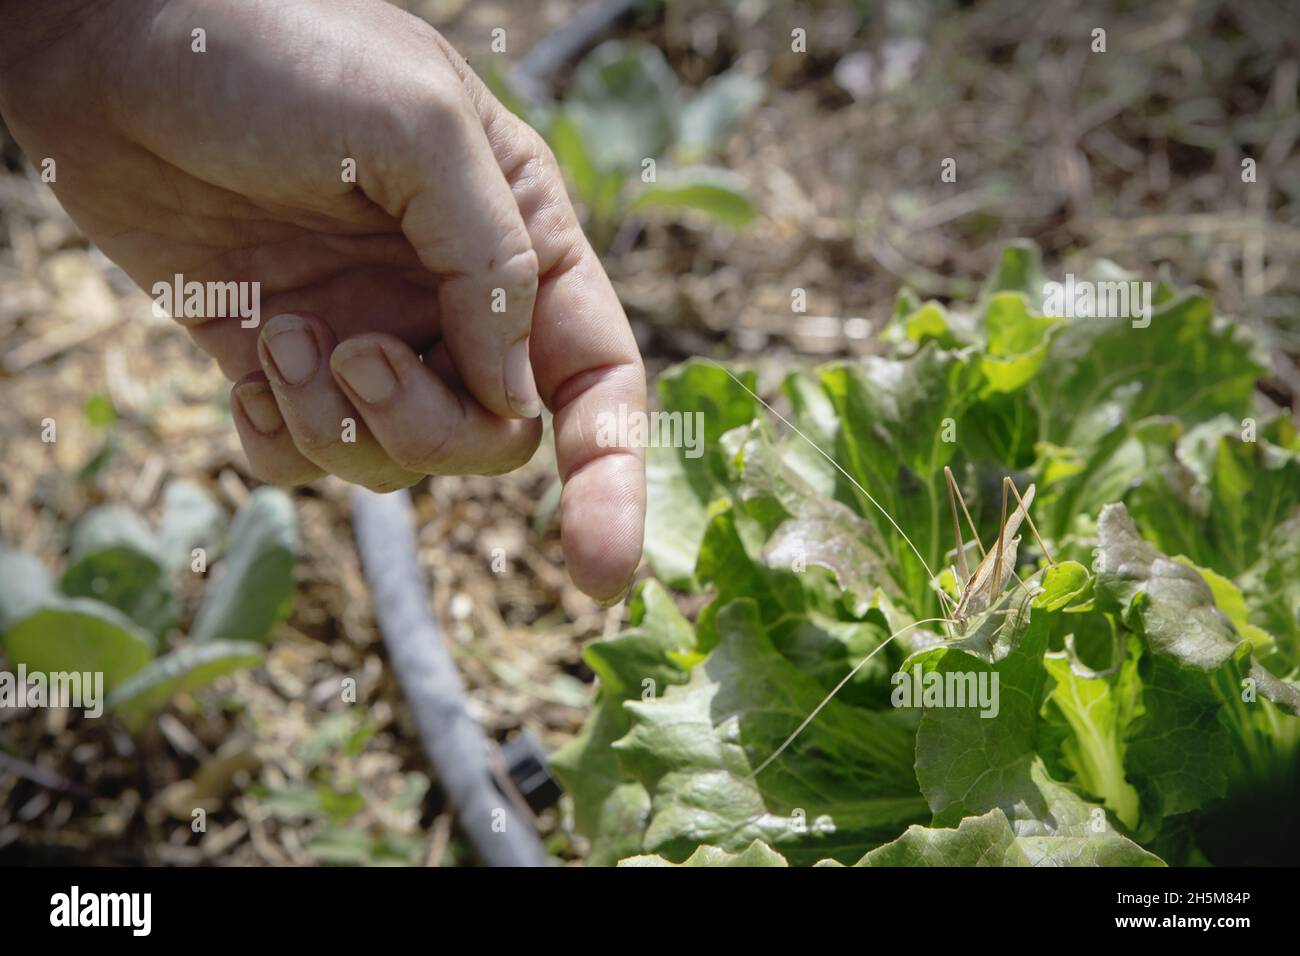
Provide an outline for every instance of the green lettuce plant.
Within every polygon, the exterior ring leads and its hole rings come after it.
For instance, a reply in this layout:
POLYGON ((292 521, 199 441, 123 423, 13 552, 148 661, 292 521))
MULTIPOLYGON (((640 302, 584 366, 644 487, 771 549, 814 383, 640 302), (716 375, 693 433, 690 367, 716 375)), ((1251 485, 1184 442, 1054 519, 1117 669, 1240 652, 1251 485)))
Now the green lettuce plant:
POLYGON ((610 41, 595 48, 575 68, 566 98, 558 104, 527 104, 500 72, 488 71, 484 80, 507 106, 545 135, 578 201, 587 211, 589 233, 598 249, 607 247, 618 225, 630 214, 651 210, 700 213, 731 227, 742 227, 754 218, 755 210, 742 181, 728 170, 703 165, 765 95, 762 80, 736 70, 718 75, 692 95, 683 91, 659 48, 647 44, 610 41))
POLYGON ((58 581, 36 558, 19 551, 0 547, 0 643, 11 666, 24 665, 28 673, 102 672, 108 708, 135 730, 176 694, 205 686, 222 675, 260 663, 273 624, 289 612, 294 592, 293 570, 298 550, 297 524, 291 501, 284 492, 266 486, 255 491, 227 528, 224 512, 196 485, 175 481, 165 489, 162 519, 156 531, 132 510, 114 504, 89 511, 72 529, 68 566, 58 581), (187 638, 172 638, 179 612, 172 580, 176 574, 204 571, 214 559, 213 580, 205 589, 187 638))
MULTIPOLYGON (((553 757, 596 865, 1132 865, 1297 862, 1300 839, 1290 813, 1300 793, 1300 549, 1300 440, 1288 419, 1260 415, 1252 391, 1264 368, 1254 343, 1201 293, 1154 282, 1151 320, 1045 317, 1040 256, 1030 244, 1008 247, 975 304, 961 311, 901 294, 878 354, 788 375, 771 410, 756 400, 754 374, 695 360, 664 374, 658 388, 665 411, 703 414, 705 454, 689 459, 683 449, 649 448, 647 553, 656 576, 633 593, 628 631, 587 645, 584 656, 599 680, 593 710, 580 735, 553 757), (1007 589, 1012 614, 991 614, 954 640, 940 591, 952 592, 953 537, 943 467, 955 472, 985 543, 997 536, 1002 476, 1038 486, 1031 512, 1051 548, 1054 565, 1028 540, 1020 543, 1022 587, 1007 589), (1001 706, 988 718, 972 707, 895 706, 899 676, 997 678, 1001 706), (669 588, 709 595, 693 621, 681 614, 669 588)), ((1130 278, 1103 262, 1089 278, 1130 278)))

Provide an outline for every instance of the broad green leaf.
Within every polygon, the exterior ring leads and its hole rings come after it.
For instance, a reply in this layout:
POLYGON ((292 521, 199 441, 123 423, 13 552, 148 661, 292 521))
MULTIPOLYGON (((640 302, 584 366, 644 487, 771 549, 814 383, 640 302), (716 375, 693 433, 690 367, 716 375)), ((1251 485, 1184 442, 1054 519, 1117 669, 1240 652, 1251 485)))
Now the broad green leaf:
POLYGON ((1251 645, 1252 654, 1261 655, 1274 650, 1275 642, 1269 633, 1250 623, 1250 611, 1242 590, 1231 580, 1209 569, 1194 564, 1184 557, 1179 556, 1174 559, 1193 567, 1210 588, 1216 606, 1228 619, 1237 633, 1251 645))
POLYGON ((731 227, 739 228, 749 224, 755 218, 756 212, 742 181, 733 174, 711 169, 688 169, 664 175, 654 184, 642 188, 632 201, 630 209, 637 211, 652 209, 677 210, 700 213, 731 227))
POLYGON ((674 661, 675 656, 690 650, 695 641, 691 625, 678 611, 670 594, 656 582, 650 581, 640 588, 633 600, 632 616, 633 628, 613 638, 595 640, 585 646, 583 658, 600 679, 603 693, 612 698, 622 700, 653 696, 669 684, 685 682, 685 675, 681 666, 674 661))
POLYGON ((914 825, 896 840, 867 853, 856 865, 871 867, 911 866, 1029 866, 1028 858, 1017 844, 1016 836, 1005 814, 997 807, 982 816, 974 816, 961 820, 956 828, 933 828, 914 825))
POLYGON ((125 507, 112 505, 93 509, 74 526, 71 542, 69 565, 61 580, 61 590, 70 596, 90 598, 116 608, 157 637, 162 637, 175 622, 178 614, 167 565, 156 538, 143 519, 125 507))
POLYGON ((1285 652, 1291 666, 1300 668, 1300 510, 1290 518, 1276 525, 1260 547, 1260 558, 1240 577, 1252 622, 1274 636, 1285 652))
MULTIPOLYGON (((1127 626, 1145 637, 1155 653, 1166 655, 1182 666, 1208 672, 1217 669, 1233 658, 1249 660, 1250 645, 1242 641, 1228 616, 1215 605, 1213 589, 1194 568, 1166 557, 1142 539, 1123 505, 1112 505, 1103 510, 1098 524, 1099 544, 1097 567, 1098 592, 1108 607, 1117 607, 1127 626)), ((1264 679, 1256 662, 1248 665, 1250 675, 1261 681, 1261 691, 1278 706, 1292 714, 1300 714, 1300 692, 1290 685, 1264 679)))
POLYGON ((1241 640, 1228 617, 1216 607, 1212 589, 1193 567, 1171 560, 1143 540, 1123 504, 1104 508, 1098 523, 1097 592, 1100 607, 1114 611, 1133 632, 1142 637, 1151 654, 1144 654, 1141 669, 1144 714, 1131 732, 1127 766, 1155 815, 1174 815, 1198 809, 1227 794, 1234 745, 1231 730, 1235 725, 1239 736, 1250 737, 1252 721, 1272 724, 1283 718, 1270 712, 1266 700, 1293 715, 1300 712, 1300 690, 1276 678, 1251 659, 1249 645, 1241 640), (1224 705, 1238 696, 1239 678, 1246 674, 1255 681, 1261 698, 1243 702, 1246 724, 1230 717, 1242 708, 1234 703, 1230 711, 1224 705))
POLYGON ((30 673, 80 672, 103 673, 105 691, 110 693, 152 659, 155 649, 154 638, 116 608, 85 598, 56 598, 40 607, 7 630, 4 636, 4 646, 11 663, 25 665, 30 673))
POLYGON ((942 351, 931 343, 904 360, 870 356, 858 363, 833 364, 822 370, 820 378, 841 420, 834 449, 828 451, 855 480, 840 479, 835 496, 848 503, 877 528, 891 547, 891 572, 917 617, 931 617, 940 609, 929 582, 942 565, 944 528, 950 528, 943 493, 943 466, 951 460, 956 446, 944 439, 945 432, 954 429, 960 434, 960 418, 975 398, 978 377, 973 364, 959 353, 942 351))
POLYGON ((0 546, 0 637, 18 623, 36 611, 39 607, 57 599, 52 576, 42 563, 34 557, 20 551, 0 546))
POLYGON ((603 172, 617 171, 625 175, 640 170, 642 160, 659 158, 677 136, 677 80, 659 48, 648 45, 609 41, 597 47, 575 67, 566 106, 582 132, 595 166, 603 172))
POLYGON ((1123 824, 1132 829, 1139 825, 1138 795, 1125 775, 1126 738, 1133 721, 1141 712, 1141 683, 1138 677, 1136 657, 1128 657, 1110 674, 1080 673, 1064 652, 1045 655, 1044 665, 1054 684, 1046 702, 1045 717, 1069 727, 1061 742, 1061 760, 1073 775, 1073 781, 1087 793, 1103 801, 1123 824))
POLYGON ((1192 425, 1225 413, 1239 420, 1251 414, 1255 380, 1263 373, 1257 348, 1239 328, 1215 318, 1210 300, 1200 294, 1182 294, 1157 305, 1146 328, 1135 328, 1129 319, 1081 318, 1063 323, 1052 340, 1044 366, 1052 372, 1035 379, 1033 387, 1044 410, 1043 439, 1062 448, 1072 448, 1086 466, 1058 488, 1045 488, 1042 512, 1047 535, 1065 534, 1076 514, 1093 511, 1120 496, 1113 491, 1116 484, 1122 488, 1146 475, 1147 463, 1138 456, 1127 462, 1115 458, 1122 453, 1141 454, 1130 441, 1134 428, 1153 415, 1176 416, 1183 424, 1192 425), (1108 471, 1120 471, 1120 476, 1102 481, 1108 471))
MULTIPOLYGON (((743 427, 724 434, 729 472, 740 478, 735 496, 728 504, 716 503, 700 546, 696 569, 697 581, 717 595, 697 618, 698 649, 705 653, 717 644, 716 613, 734 598, 755 600, 764 621, 774 622, 770 636, 778 651, 831 688, 860 658, 910 619, 898 609, 898 594, 886 568, 884 543, 875 528, 839 501, 818 495, 788 463, 766 427, 743 427)), ((859 672, 844 696, 856 699, 861 688, 874 687, 887 699, 888 658, 884 655, 859 672)))
POLYGON ((1129 497, 1129 509, 1158 547, 1170 554, 1182 554, 1200 566, 1234 578, 1246 571, 1261 557, 1261 548, 1277 526, 1300 512, 1300 448, 1288 447, 1290 440, 1288 421, 1276 417, 1254 440, 1242 441, 1240 424, 1222 416, 1191 429, 1149 452, 1148 458, 1159 465, 1142 476, 1142 484, 1129 497))
POLYGON ((138 730, 152 713, 162 707, 176 694, 195 690, 207 685, 221 676, 258 665, 266 654, 261 644, 221 640, 184 647, 154 659, 117 687, 107 701, 108 708, 117 712, 131 729, 138 730))
POLYGON ((1094 836, 1107 830, 1101 809, 1085 805, 1047 771, 1042 753, 1063 748, 1062 764, 1102 798, 1113 797, 1118 817, 1130 827, 1137 820, 1131 794, 1123 791, 1124 775, 1115 765, 1123 757, 1117 741, 1124 727, 1094 726, 1088 722, 1103 715, 1086 704, 1076 708, 1072 685, 1063 689, 1053 684, 1061 672, 1045 651, 1053 635, 1067 631, 1089 613, 1091 605, 1081 600, 1088 594, 1087 576, 1078 565, 1062 564, 1045 575, 1046 587, 1030 602, 1028 623, 1021 627, 1013 620, 1001 627, 1013 636, 990 656, 955 645, 924 650, 905 661, 903 671, 922 668, 928 681, 941 674, 948 694, 936 701, 926 700, 916 739, 916 774, 934 812, 934 825, 949 828, 963 819, 1001 810, 1018 836, 1094 836), (1081 728, 1082 736, 1063 736, 1052 720, 1081 728), (955 692, 963 681, 967 687, 965 708, 955 692), (969 705, 973 689, 980 690, 979 707, 969 705), (1058 696, 1065 713, 1053 707, 1058 696), (1066 804, 1074 818, 1067 820, 1066 804))
POLYGON ((591 865, 609 865, 640 851, 642 835, 650 815, 650 798, 642 784, 624 778, 611 745, 632 726, 623 702, 661 693, 670 684, 685 682, 687 674, 674 658, 688 651, 695 640, 689 623, 679 614, 669 594, 653 580, 637 590, 630 605, 632 628, 617 637, 591 642, 584 651, 584 657, 599 679, 596 705, 579 735, 551 757, 550 768, 573 798, 576 828, 592 842, 588 860, 591 865))
POLYGON ((1203 671, 1181 666, 1173 660, 1158 654, 1144 654, 1139 672, 1142 680, 1141 715, 1129 731, 1125 764, 1129 776, 1145 796, 1146 810, 1155 819, 1190 812, 1225 796, 1229 783, 1233 745, 1231 736, 1220 720, 1223 700, 1214 692, 1212 682, 1203 671))
MULTIPOLYGON (((879 565, 855 540, 847 552, 833 553, 831 549, 802 536, 831 528, 830 520, 794 518, 784 522, 771 538, 766 549, 760 551, 761 526, 737 508, 718 508, 702 542, 697 570, 700 581, 717 595, 697 618, 697 650, 708 653, 718 642, 717 613, 735 598, 754 600, 764 621, 774 622, 770 637, 780 652, 831 688, 858 658, 899 626, 900 616, 886 595, 865 587, 863 570, 851 564, 855 554, 867 561, 866 569, 879 565)), ((859 673, 859 683, 882 685, 888 661, 882 656, 876 665, 859 673)), ((846 533, 840 527, 835 540, 846 543, 846 533)))
POLYGON ((644 855, 632 857, 620 861, 619 865, 628 867, 785 867, 789 865, 785 858, 760 840, 756 840, 742 851, 734 853, 712 846, 702 846, 682 863, 674 863, 659 855, 644 855))
POLYGON ((964 344, 956 331, 949 315, 942 305, 934 301, 930 301, 890 325, 898 330, 899 340, 914 343, 918 346, 934 340, 941 349, 952 349, 959 348, 964 344))
POLYGON ((783 658, 763 631, 755 604, 741 599, 717 615, 721 642, 692 673, 689 684, 671 687, 660 698, 626 704, 633 717, 632 731, 614 745, 621 766, 646 787, 653 804, 643 849, 677 862, 685 859, 702 843, 731 852, 742 851, 759 838, 794 863, 811 863, 826 857, 850 863, 874 846, 893 838, 907 825, 929 817, 911 768, 914 719, 909 714, 852 707, 832 698, 803 732, 759 773, 755 773, 826 696, 821 686, 783 658))
MULTIPOLYGON (((968 408, 961 422, 960 441, 962 452, 978 475, 998 478, 1007 474, 1016 475, 1030 471, 1042 455, 1046 459, 1048 447, 1038 441, 1041 415, 1026 388, 1005 393, 986 388, 975 403, 968 408)), ((1044 472, 1039 484, 1047 486, 1052 479, 1044 472)))
POLYGON ((216 581, 209 585, 197 613, 191 636, 197 643, 221 639, 256 641, 266 640, 274 623, 289 613, 294 593, 293 571, 298 549, 297 523, 291 499, 283 491, 266 486, 256 490, 236 515, 231 527, 228 547, 216 581))
POLYGON ((1271 634, 1287 667, 1300 665, 1300 566, 1296 529, 1300 524, 1300 447, 1288 418, 1278 417, 1259 425, 1251 440, 1242 440, 1243 424, 1225 416, 1195 427, 1152 453, 1162 455, 1160 467, 1152 469, 1128 498, 1130 510, 1154 544, 1168 554, 1184 556, 1198 566, 1239 633, 1261 652, 1265 651, 1263 633, 1271 634), (1240 583, 1246 614, 1241 615, 1232 578, 1240 583))
POLYGON ((1003 810, 995 808, 982 815, 965 818, 954 828, 943 829, 913 826, 898 840, 870 852, 857 865, 873 867, 914 866, 1161 866, 1163 861, 1107 826, 1102 832, 1079 835, 1018 835, 1003 810))
POLYGON ((1207 534, 1224 557, 1210 566, 1226 574, 1238 574, 1248 569, 1260 556, 1261 545, 1276 525, 1300 512, 1300 450, 1280 447, 1266 440, 1240 441, 1235 436, 1219 438, 1211 489, 1213 493, 1207 534))
POLYGON ((157 537, 161 554, 170 569, 187 568, 191 565, 193 548, 204 548, 207 563, 211 562, 219 555, 226 522, 225 512, 200 486, 184 481, 168 482, 163 494, 163 511, 157 537))
POLYGON ((793 425, 799 432, 790 434, 782 444, 781 453, 786 466, 796 473, 821 497, 834 497, 837 488, 844 480, 838 469, 834 456, 840 424, 836 408, 830 396, 823 387, 819 376, 809 371, 800 370, 790 374, 782 383, 782 393, 791 405, 793 425))
POLYGON ((1034 606, 1049 611, 1057 611, 1080 601, 1083 596, 1090 593, 1092 578, 1087 569, 1080 563, 1073 561, 1063 561, 1046 569, 1041 580, 1042 593, 1036 596, 1034 606))
POLYGON ((985 305, 985 327, 987 338, 987 352, 982 358, 981 367, 988 389, 993 392, 1007 393, 1017 391, 1038 374, 1047 357, 1050 331, 1059 324, 1058 320, 1044 317, 1031 313, 1023 296, 1012 292, 994 294, 985 305))
MULTIPOLYGON (((646 554, 657 575, 669 585, 688 587, 693 578, 697 554, 704 535, 709 503, 722 495, 728 472, 721 437, 726 431, 750 423, 758 406, 754 398, 723 369, 696 359, 663 373, 658 385, 663 411, 691 417, 700 424, 698 449, 651 446, 647 451, 647 480, 657 491, 647 497, 646 554)), ((753 373, 738 373, 737 378, 749 388, 755 387, 753 373)))
POLYGON ((916 774, 934 815, 935 825, 952 826, 964 817, 982 814, 999 807, 1013 820, 1044 819, 1048 813, 1047 802, 1030 775, 1036 759, 1040 706, 1050 685, 1042 664, 1048 629, 1039 622, 1047 612, 1034 609, 1030 625, 1011 652, 994 664, 961 650, 939 648, 916 655, 903 666, 907 672, 914 666, 940 676, 946 684, 959 682, 985 690, 994 700, 993 708, 924 707, 916 739, 916 774))
POLYGON ((1017 292, 1022 294, 1033 309, 1041 309, 1045 281, 1042 269, 1041 254, 1037 246, 1029 240, 1020 240, 1009 244, 1001 251, 997 268, 989 277, 982 289, 980 299, 986 299, 1002 292, 1017 292))
MULTIPOLYGON (((662 529, 692 529, 678 538, 679 583, 710 591, 687 649, 665 655, 687 681, 616 707, 603 700, 583 732, 584 747, 614 755, 603 766, 604 821, 625 835, 602 843, 635 865, 730 862, 738 854, 771 852, 792 864, 1000 862, 1039 865, 1131 865, 1286 859, 1287 833, 1265 847, 1247 816, 1293 802, 1300 747, 1299 612, 1297 437, 1284 418, 1252 420, 1259 351, 1247 333, 1216 318, 1207 298, 1153 283, 1151 322, 1042 317, 1043 280, 1037 251, 1027 244, 1011 247, 975 307, 926 305, 901 294, 886 332, 886 354, 786 376, 787 423, 738 390, 739 413, 706 416, 711 432, 700 460, 668 455, 672 470, 649 469, 651 503, 661 501, 662 529), (1022 541, 1019 585, 947 641, 929 621, 900 634, 898 628, 944 613, 937 593, 951 575, 951 522, 943 480, 943 465, 952 465, 983 541, 995 535, 1002 477, 1038 484, 1034 518, 1058 563, 1032 572, 1043 549, 1022 541), (1128 501, 1148 541, 1118 534, 1112 501, 1128 501), (977 707, 924 694, 931 676, 948 692, 974 683, 977 707), (919 706, 895 695, 903 677, 922 682, 919 706), (997 676, 998 700, 979 701, 979 679, 997 676), (1098 545, 1096 579, 1084 567, 1098 545)), ((689 381, 675 372, 664 406, 695 410, 725 379, 689 381)), ((627 654, 626 694, 656 658, 627 654)), ((1107 281, 1132 279, 1103 263, 1084 276, 1107 281)))
POLYGON ((686 161, 695 161, 706 157, 715 151, 761 101, 765 94, 765 84, 760 78, 735 70, 713 77, 693 96, 689 98, 681 111, 680 134, 674 147, 686 161))
MULTIPOLYGON (((717 507, 700 548, 697 577, 717 595, 697 618, 697 652, 706 653, 718 644, 717 613, 734 599, 745 598, 756 603, 763 621, 772 622, 769 636, 777 650, 829 692, 860 659, 908 621, 891 600, 893 586, 886 574, 875 577, 884 587, 876 587, 871 574, 881 571, 880 559, 869 548, 874 531, 840 502, 797 494, 798 478, 789 472, 790 488, 763 472, 773 464, 762 461, 770 450, 760 438, 746 444, 741 500, 728 507, 717 507), (779 515, 766 515, 767 525, 754 514, 780 508, 779 515)), ((851 685, 843 689, 841 700, 857 703, 888 700, 889 655, 878 655, 869 665, 858 670, 851 685)))
POLYGON ((1216 669, 1233 657, 1241 643, 1228 618, 1215 606, 1213 592, 1200 575, 1190 566, 1170 559, 1142 539, 1126 508, 1121 503, 1104 508, 1098 522, 1099 546, 1096 565, 1098 595, 1106 608, 1117 610, 1126 625, 1146 638, 1155 653, 1170 657, 1179 664, 1205 671, 1216 669))
MULTIPOLYGON (((751 562, 769 571, 804 575, 810 567, 824 568, 834 576, 834 602, 847 604, 855 618, 861 618, 875 603, 882 589, 897 598, 889 580, 885 539, 877 527, 840 502, 817 494, 804 478, 787 463, 786 457, 764 426, 729 432, 725 439, 734 439, 738 451, 728 459, 741 480, 734 505, 739 518, 740 545, 751 562)), ((768 573, 745 570, 743 561, 709 554, 710 537, 706 532, 698 566, 701 580, 716 585, 721 598, 755 596, 725 583, 730 576, 757 573, 769 581, 787 609, 802 610, 820 603, 809 598, 817 588, 814 575, 781 582, 768 573)), ((713 523, 723 528, 726 518, 717 513, 713 523)))

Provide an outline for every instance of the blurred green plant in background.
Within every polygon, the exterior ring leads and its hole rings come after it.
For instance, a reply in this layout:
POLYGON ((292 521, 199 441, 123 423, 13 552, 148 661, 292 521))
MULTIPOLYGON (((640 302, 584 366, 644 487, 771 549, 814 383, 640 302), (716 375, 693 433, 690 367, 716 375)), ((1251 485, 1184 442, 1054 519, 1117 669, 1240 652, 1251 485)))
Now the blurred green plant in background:
POLYGON ((293 571, 298 552, 298 528, 292 502, 286 493, 266 486, 253 493, 228 526, 222 509, 196 485, 175 481, 165 489, 163 516, 156 532, 134 511, 115 504, 90 510, 72 529, 68 567, 58 582, 38 559, 17 550, 0 547, 0 640, 10 664, 43 673, 102 672, 108 707, 135 731, 176 694, 204 687, 221 676, 259 663, 274 623, 288 615, 294 595, 293 571), (192 573, 204 573, 215 558, 221 572, 206 588, 187 638, 160 654, 180 616, 172 577, 186 566, 192 573))
POLYGON ((607 249, 621 223, 631 214, 657 209, 675 214, 695 212, 732 227, 743 227, 755 217, 755 209, 742 179, 731 171, 703 164, 715 157, 727 138, 761 101, 766 91, 762 80, 735 69, 717 76, 692 95, 683 90, 660 49, 647 44, 610 41, 597 47, 576 66, 566 97, 558 103, 526 103, 501 71, 487 70, 484 80, 503 103, 546 137, 574 193, 573 199, 586 210, 588 231, 598 252, 607 249))

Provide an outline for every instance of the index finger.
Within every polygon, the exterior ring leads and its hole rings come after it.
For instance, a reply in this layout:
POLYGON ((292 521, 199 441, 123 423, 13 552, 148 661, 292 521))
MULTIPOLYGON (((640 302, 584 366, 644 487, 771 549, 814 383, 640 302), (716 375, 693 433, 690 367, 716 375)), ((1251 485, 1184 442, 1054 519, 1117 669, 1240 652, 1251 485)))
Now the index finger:
POLYGON ((401 227, 424 267, 439 277, 438 294, 442 337, 467 388, 486 409, 502 417, 536 418, 542 409, 529 362, 529 335, 539 271, 538 258, 503 170, 497 162, 477 112, 458 76, 445 65, 433 63, 426 72, 409 79, 414 92, 382 114, 387 135, 362 139, 361 185, 366 194, 400 218, 401 227))
POLYGON ((530 343, 533 370, 541 398, 553 412, 558 471, 564 484, 561 506, 561 527, 566 564, 577 587, 603 601, 615 600, 626 591, 641 557, 646 507, 644 449, 606 440, 612 430, 599 427, 606 421, 627 421, 645 413, 646 387, 644 370, 632 331, 610 281, 578 223, 553 154, 537 133, 502 107, 454 50, 443 42, 444 52, 465 83, 497 160, 508 181, 538 257, 539 278, 530 343))

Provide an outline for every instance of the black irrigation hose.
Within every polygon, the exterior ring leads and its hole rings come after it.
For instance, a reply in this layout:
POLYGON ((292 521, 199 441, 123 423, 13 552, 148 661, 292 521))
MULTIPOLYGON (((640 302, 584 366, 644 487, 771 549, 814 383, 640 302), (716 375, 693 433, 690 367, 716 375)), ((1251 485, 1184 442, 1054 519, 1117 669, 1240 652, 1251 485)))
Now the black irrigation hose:
POLYGON ((636 6, 639 0, 595 0, 579 10, 565 25, 538 41, 529 51, 511 75, 512 81, 528 100, 535 102, 544 99, 546 87, 563 66, 590 47, 636 6))
POLYGON ((459 827, 482 862, 490 866, 546 866, 546 854, 530 822, 519 815, 509 799, 497 788, 489 762, 490 743, 467 709, 464 683, 444 644, 441 630, 430 608, 413 530, 415 518, 408 491, 380 495, 358 488, 352 494, 353 524, 364 573, 372 592, 377 620, 394 670, 417 723, 422 742, 448 800, 454 807, 459 827))

